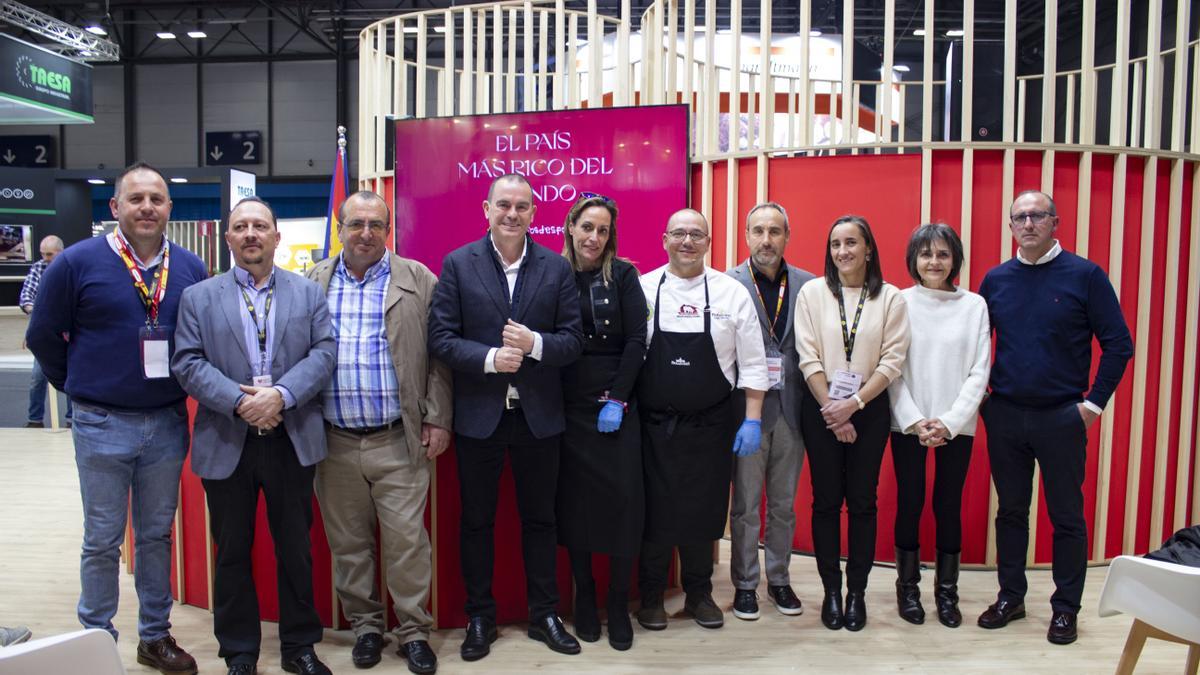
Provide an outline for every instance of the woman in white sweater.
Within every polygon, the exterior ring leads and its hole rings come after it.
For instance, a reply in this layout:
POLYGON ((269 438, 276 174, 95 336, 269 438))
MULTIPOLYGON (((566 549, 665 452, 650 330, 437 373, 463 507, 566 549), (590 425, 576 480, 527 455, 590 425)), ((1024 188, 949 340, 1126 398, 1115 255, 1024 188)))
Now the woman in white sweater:
POLYGON ((961 505, 979 407, 989 379, 991 346, 987 306, 982 297, 953 285, 963 261, 963 245, 955 231, 943 223, 919 226, 910 239, 906 255, 908 270, 917 285, 902 291, 909 312, 911 343, 901 376, 889 386, 892 415, 891 443, 897 487, 895 534, 898 614, 915 625, 925 621, 919 590, 919 523, 925 502, 927 448, 935 448, 935 476, 932 505, 936 524, 936 546, 935 601, 940 623, 952 628, 961 625, 957 589, 961 544, 961 505))
POLYGON ((864 595, 875 552, 876 530, 876 489, 890 422, 887 387, 900 373, 909 341, 909 327, 904 300, 897 288, 883 282, 877 247, 868 223, 859 216, 844 216, 835 222, 829 234, 824 274, 800 287, 794 319, 799 366, 812 393, 801 402, 801 429, 806 442, 813 487, 812 537, 817 564, 825 592, 821 617, 827 629, 861 630, 867 622, 864 595), (842 576, 839 564, 841 546, 840 517, 843 502, 849 512, 846 604, 841 599, 842 576))

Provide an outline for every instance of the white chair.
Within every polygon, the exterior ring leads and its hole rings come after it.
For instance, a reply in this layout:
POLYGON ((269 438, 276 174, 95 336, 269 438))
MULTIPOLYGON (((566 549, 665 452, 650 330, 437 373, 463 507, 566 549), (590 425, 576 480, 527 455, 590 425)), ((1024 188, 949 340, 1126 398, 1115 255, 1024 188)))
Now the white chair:
POLYGON ((22 644, 0 649, 0 675, 72 675, 84 673, 91 675, 126 675, 114 640, 108 632, 98 629, 89 629, 70 633, 31 640, 22 644))
POLYGON ((1099 616, 1108 616, 1123 613, 1133 616, 1134 620, 1116 671, 1120 675, 1132 674, 1147 637, 1152 637, 1187 645, 1189 649, 1185 672, 1195 675, 1200 664, 1200 568, 1180 565, 1131 556, 1121 556, 1112 560, 1099 602, 1099 616))

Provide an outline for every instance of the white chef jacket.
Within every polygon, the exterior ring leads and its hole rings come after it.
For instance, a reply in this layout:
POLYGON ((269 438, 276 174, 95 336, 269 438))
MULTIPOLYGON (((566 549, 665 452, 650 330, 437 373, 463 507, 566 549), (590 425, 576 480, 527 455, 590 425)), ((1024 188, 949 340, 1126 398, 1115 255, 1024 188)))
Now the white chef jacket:
POLYGON ((730 276, 705 266, 704 274, 688 279, 676 277, 664 266, 643 275, 640 280, 649 310, 647 317, 648 324, 647 345, 653 337, 655 300, 660 278, 667 275, 661 289, 659 323, 664 332, 697 333, 702 331, 704 323, 703 311, 705 304, 704 281, 707 277, 711 312, 711 334, 719 364, 730 385, 744 389, 767 390, 769 386, 763 334, 752 296, 744 285, 730 276))

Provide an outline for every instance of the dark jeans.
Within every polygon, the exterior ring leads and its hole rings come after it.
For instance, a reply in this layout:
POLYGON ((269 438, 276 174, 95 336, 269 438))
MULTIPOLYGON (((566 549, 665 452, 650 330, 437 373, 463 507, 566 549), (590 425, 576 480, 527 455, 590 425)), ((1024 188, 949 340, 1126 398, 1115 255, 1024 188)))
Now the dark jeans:
POLYGON ((848 551, 846 573, 848 591, 865 591, 874 558, 877 526, 877 489, 880 467, 890 428, 890 412, 886 391, 874 399, 850 418, 858 435, 854 443, 842 443, 828 430, 815 397, 805 397, 801 405, 801 425, 807 447, 813 490, 812 534, 815 557, 824 588, 828 591, 840 591, 843 582, 839 562, 841 546, 840 518, 843 502, 848 513, 848 551))
POLYGON ((1050 600, 1054 611, 1079 612, 1086 571, 1088 541, 1082 486, 1085 475, 1087 431, 1075 403, 1051 409, 1023 408, 993 397, 984 403, 982 411, 987 430, 991 469, 1000 505, 995 520, 1000 599, 1023 601, 1027 588, 1025 565, 1029 534, 1029 507, 1034 494, 1032 481, 1035 460, 1040 467, 1048 514, 1053 528, 1053 550, 1052 573, 1056 588, 1050 600))
MULTIPOLYGON (((713 554, 713 541, 704 542, 678 545, 681 567, 681 581, 683 589, 688 596, 699 594, 712 594, 713 554)), ((639 560, 639 589, 643 598, 661 596, 666 589, 672 550, 675 546, 647 541, 643 543, 639 560)))
MULTIPOLYGON (((952 554, 961 552, 962 531, 961 516, 962 495, 973 446, 974 436, 960 434, 935 450, 935 474, 932 503, 936 526, 936 546, 938 551, 952 554)), ((906 551, 917 551, 919 547, 919 525, 925 503, 927 447, 921 444, 916 435, 892 432, 891 442, 897 491, 897 510, 894 529, 895 546, 906 551)))
POLYGON ((279 628, 282 655, 288 659, 308 649, 322 639, 323 629, 314 605, 312 581, 312 563, 309 532, 313 521, 312 502, 315 466, 301 467, 291 442, 286 435, 259 437, 252 432, 247 437, 238 466, 227 479, 203 479, 210 514, 212 535, 217 548, 214 581, 214 632, 219 644, 219 656, 233 662, 238 656, 259 655, 261 640, 259 608, 252 570, 252 555, 258 498, 260 489, 266 502, 267 520, 275 548, 280 615, 279 628))
POLYGON ((455 440, 462 509, 460 531, 461 564, 467 595, 465 608, 468 616, 496 619, 496 604, 491 590, 494 564, 494 526, 499 486, 506 453, 511 463, 522 530, 522 545, 530 619, 537 619, 556 612, 558 597, 556 582, 556 548, 557 544, 555 510, 560 441, 560 435, 539 439, 533 436, 520 409, 504 413, 494 433, 488 439, 475 439, 456 434, 455 440))

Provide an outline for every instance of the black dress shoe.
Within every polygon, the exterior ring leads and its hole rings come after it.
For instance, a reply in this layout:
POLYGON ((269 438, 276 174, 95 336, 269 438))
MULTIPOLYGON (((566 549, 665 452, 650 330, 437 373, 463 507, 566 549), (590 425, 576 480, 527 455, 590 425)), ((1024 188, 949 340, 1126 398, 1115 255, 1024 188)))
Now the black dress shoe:
POLYGON ((841 594, 840 590, 827 590, 822 604, 821 615, 821 621, 829 630, 838 630, 842 628, 844 624, 844 620, 841 594))
POLYGON ((256 664, 240 662, 228 665, 228 675, 257 675, 256 664))
POLYGON ((528 629, 528 637, 544 642, 552 650, 564 654, 572 655, 580 653, 581 648, 577 640, 565 629, 560 618, 554 614, 549 614, 531 622, 528 629))
POLYGON ((1054 611, 1047 635, 1047 639, 1051 643, 1059 645, 1066 645, 1075 642, 1077 638, 1077 616, 1075 613, 1054 611))
POLYGON ((284 671, 292 673, 298 673, 302 675, 332 675, 332 671, 323 663, 319 660, 314 651, 310 650, 299 653, 290 659, 284 658, 281 663, 281 666, 284 671))
POLYGON ((979 618, 977 622, 981 628, 990 629, 997 629, 1006 626, 1010 621, 1026 617, 1026 612, 1023 602, 1002 599, 989 606, 979 618))
POLYGON ((359 668, 371 668, 380 662, 385 639, 378 633, 365 633, 358 637, 352 651, 352 663, 359 668))
POLYGON ((398 653, 406 658, 408 662, 408 668, 412 673, 424 674, 435 673, 437 669, 437 656, 426 640, 418 639, 401 645, 398 653))
POLYGON ((494 621, 485 617, 471 617, 468 622, 465 637, 460 650, 460 655, 464 661, 474 661, 486 657, 490 652, 490 644, 498 638, 498 632, 494 621))
POLYGON ((863 629, 867 622, 867 614, 865 604, 864 591, 849 591, 846 597, 844 617, 844 627, 850 631, 858 631, 863 629))

